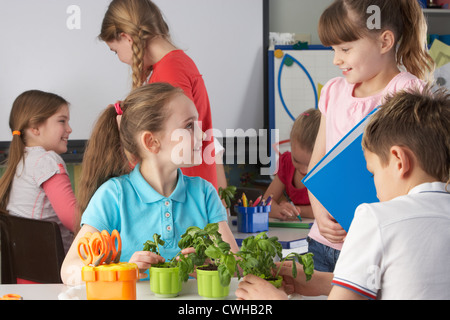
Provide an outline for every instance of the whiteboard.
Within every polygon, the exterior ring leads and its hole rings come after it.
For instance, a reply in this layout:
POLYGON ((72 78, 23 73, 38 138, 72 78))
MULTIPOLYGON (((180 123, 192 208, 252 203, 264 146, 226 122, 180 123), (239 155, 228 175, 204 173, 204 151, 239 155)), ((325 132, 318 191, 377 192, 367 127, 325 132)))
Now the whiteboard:
MULTIPOLYGON (((2 50, 0 50, 0 141, 11 141, 11 135, 8 123, 10 109, 15 98, 24 91, 34 89, 52 92, 60 95, 70 102, 72 134, 70 140, 85 140, 89 138, 92 126, 100 112, 109 104, 125 98, 131 87, 131 71, 129 66, 121 63, 104 42, 97 39, 104 14, 110 1, 105 0, 0 0, 0 29, 4 30, 2 50)), ((211 103, 213 126, 225 134, 227 129, 238 129, 263 128, 264 106, 264 33, 263 0, 154 0, 162 11, 170 28, 175 45, 184 50, 196 63, 205 81, 211 103)))
POLYGON ((298 50, 280 49, 283 55, 278 58, 273 55, 273 76, 271 80, 273 99, 269 105, 270 110, 270 114, 272 114, 270 128, 279 130, 279 140, 283 141, 289 138, 293 123, 298 116, 309 108, 317 108, 321 88, 331 79, 335 77, 342 76, 341 71, 333 63, 334 52, 323 48, 320 49, 298 50))

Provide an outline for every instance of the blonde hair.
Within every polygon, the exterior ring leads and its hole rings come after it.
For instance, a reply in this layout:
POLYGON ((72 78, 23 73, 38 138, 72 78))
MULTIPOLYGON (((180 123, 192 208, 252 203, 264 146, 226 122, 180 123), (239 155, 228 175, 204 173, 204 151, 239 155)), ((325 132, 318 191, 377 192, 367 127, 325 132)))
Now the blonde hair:
POLYGON ((161 132, 169 115, 166 106, 177 94, 184 94, 182 89, 174 87, 166 83, 154 83, 137 88, 131 92, 122 104, 123 113, 120 124, 120 131, 116 119, 117 114, 115 108, 109 107, 101 114, 95 126, 86 148, 84 156, 78 194, 78 203, 81 215, 83 213, 96 190, 110 178, 131 172, 129 161, 138 161, 142 158, 137 136, 142 131, 161 132))
POLYGON ((159 8, 151 0, 113 0, 110 4, 106 12, 103 20, 99 37, 103 41, 108 42, 120 39, 120 35, 124 33, 128 34, 133 40, 132 48, 133 56, 132 69, 133 89, 139 87, 144 84, 151 71, 151 67, 145 70, 144 63, 144 55, 147 44, 153 39, 157 37, 161 37, 170 41, 169 27, 165 21, 159 8))
POLYGON ((394 48, 398 48, 396 52, 397 65, 403 65, 408 72, 423 80, 428 80, 431 76, 434 69, 434 61, 426 50, 427 42, 427 24, 421 8, 417 0, 335 0, 323 13, 320 18, 318 32, 322 43, 326 46, 338 45, 344 42, 351 42, 370 35, 376 36, 387 30, 391 30, 394 33, 396 42, 394 48), (373 5, 377 6, 380 10, 381 18, 380 16, 381 29, 369 29, 367 25, 367 21, 371 13, 367 13, 367 9, 373 5))
POLYGON ((386 101, 372 117, 364 132, 362 143, 364 149, 374 153, 379 157, 382 165, 387 165, 389 160, 389 151, 392 146, 405 146, 413 152, 420 166, 425 172, 439 181, 450 183, 450 93, 442 88, 434 92, 428 86, 421 90, 402 91, 392 96, 388 97, 386 101))
POLYGON ((299 115, 295 121, 291 130, 290 137, 291 144, 296 143, 302 148, 312 153, 320 125, 321 113, 318 109, 311 108, 299 115))
POLYGON ((6 162, 6 169, 0 180, 0 209, 6 210, 12 183, 20 160, 23 159, 27 138, 26 133, 26 129, 38 126, 44 123, 49 118, 59 111, 63 105, 68 105, 67 101, 61 97, 55 94, 36 90, 31 90, 22 93, 15 99, 10 113, 9 124, 12 133, 14 131, 10 145, 8 155, 6 162))

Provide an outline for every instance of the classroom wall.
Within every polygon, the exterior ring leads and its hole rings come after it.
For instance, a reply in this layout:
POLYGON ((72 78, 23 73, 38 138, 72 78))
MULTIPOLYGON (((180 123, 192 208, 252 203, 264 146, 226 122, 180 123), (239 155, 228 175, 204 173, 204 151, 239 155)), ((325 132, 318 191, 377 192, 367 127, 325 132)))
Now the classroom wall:
POLYGON ((317 33, 317 27, 320 16, 325 9, 334 1, 332 0, 269 0, 269 26, 270 32, 290 33, 307 34, 311 34, 311 44, 321 44, 317 33))
MULTIPOLYGON (((305 34, 311 34, 311 44, 321 44, 317 34, 317 26, 319 18, 322 13, 334 0, 269 0, 270 13, 269 14, 270 18, 269 25, 270 32, 281 32, 305 34)), ((425 16, 427 20, 429 34, 448 34, 450 30, 450 15, 448 12, 429 10, 425 10, 425 16)), ((439 0, 440 4, 448 3, 448 0, 439 0)))
MULTIPOLYGON (((7 120, 14 99, 25 90, 36 89, 57 93, 69 101, 71 105, 71 125, 73 129, 70 140, 85 140, 89 138, 92 126, 99 113, 108 105, 125 98, 131 87, 130 68, 119 61, 103 42, 97 39, 103 17, 110 0, 0 0, 0 28, 5 31, 3 39, 4 45, 0 51, 0 113, 7 117, 0 117, 0 142, 10 141, 11 135, 7 120)), ((211 105, 214 128, 218 130, 225 136, 234 136, 234 129, 264 128, 264 36, 263 10, 265 0, 154 0, 160 7, 171 30, 172 41, 195 61, 205 81, 211 105)))

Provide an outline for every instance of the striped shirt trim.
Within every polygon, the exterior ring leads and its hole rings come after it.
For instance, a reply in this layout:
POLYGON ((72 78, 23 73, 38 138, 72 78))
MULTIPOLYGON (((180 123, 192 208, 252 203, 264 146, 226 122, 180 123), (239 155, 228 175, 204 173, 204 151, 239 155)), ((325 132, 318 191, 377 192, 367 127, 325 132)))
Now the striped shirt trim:
POLYGON ((334 278, 332 282, 333 285, 336 285, 350 290, 367 298, 372 300, 376 300, 377 295, 376 292, 374 292, 358 285, 352 282, 342 279, 338 278, 334 278))

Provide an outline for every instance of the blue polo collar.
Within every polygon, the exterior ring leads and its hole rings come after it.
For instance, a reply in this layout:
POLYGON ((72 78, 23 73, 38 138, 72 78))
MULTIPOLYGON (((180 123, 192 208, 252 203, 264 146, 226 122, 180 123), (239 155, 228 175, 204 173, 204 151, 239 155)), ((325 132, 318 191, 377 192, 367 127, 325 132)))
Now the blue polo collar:
POLYGON ((143 203, 151 203, 163 200, 168 199, 178 202, 184 202, 186 198, 186 185, 183 174, 180 169, 177 169, 177 184, 175 189, 169 197, 165 197, 153 189, 143 177, 140 171, 140 164, 138 164, 129 175, 129 179, 135 191, 138 195, 140 199, 143 203))

